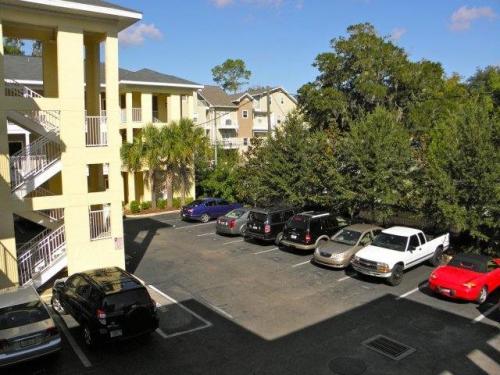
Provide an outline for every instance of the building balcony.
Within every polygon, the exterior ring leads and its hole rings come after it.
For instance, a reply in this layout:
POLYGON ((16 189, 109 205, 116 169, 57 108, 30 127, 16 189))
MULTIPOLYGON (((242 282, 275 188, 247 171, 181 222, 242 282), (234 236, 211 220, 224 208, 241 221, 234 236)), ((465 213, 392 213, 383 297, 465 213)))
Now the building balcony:
POLYGON ((107 117, 103 116, 85 116, 85 131, 86 147, 101 147, 108 146, 107 120, 107 117))
POLYGON ((132 122, 142 122, 142 108, 132 108, 132 122))
POLYGON ((218 145, 222 147, 224 149, 237 149, 248 146, 250 143, 248 138, 228 137, 229 138, 224 138, 220 139, 217 141, 218 145))
POLYGON ((239 124, 236 122, 229 119, 221 121, 216 122, 218 123, 217 124, 218 129, 225 130, 223 129, 234 130, 238 130, 239 128, 239 124))

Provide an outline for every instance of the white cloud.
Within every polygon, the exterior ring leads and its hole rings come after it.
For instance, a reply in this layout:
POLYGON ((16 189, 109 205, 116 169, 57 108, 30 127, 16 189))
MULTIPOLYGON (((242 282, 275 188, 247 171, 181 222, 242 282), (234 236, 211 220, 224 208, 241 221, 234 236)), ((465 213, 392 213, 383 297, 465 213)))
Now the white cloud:
POLYGON ((214 5, 218 7, 224 7, 233 3, 233 0, 211 0, 214 5))
POLYGON ((400 27, 398 27, 393 29, 390 35, 390 39, 393 41, 398 41, 403 35, 407 33, 407 29, 400 27))
POLYGON ((131 26, 119 33, 119 41, 125 45, 134 46, 140 45, 144 43, 146 39, 153 39, 157 40, 162 39, 163 35, 159 29, 153 24, 140 23, 131 26))
POLYGON ((451 20, 450 29, 454 31, 460 31, 470 29, 472 21, 474 21, 482 18, 493 19, 497 16, 496 15, 493 9, 489 7, 472 7, 462 6, 454 12, 451 16, 451 20))

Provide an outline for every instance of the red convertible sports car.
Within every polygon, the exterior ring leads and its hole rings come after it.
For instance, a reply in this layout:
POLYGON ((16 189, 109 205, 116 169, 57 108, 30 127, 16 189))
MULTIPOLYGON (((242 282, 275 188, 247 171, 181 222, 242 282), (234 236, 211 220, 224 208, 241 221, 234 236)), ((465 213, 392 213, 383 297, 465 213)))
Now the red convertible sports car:
POLYGON ((500 258, 493 258, 481 255, 465 254, 457 254, 446 266, 440 266, 432 272, 429 278, 429 286, 431 290, 442 295, 453 298, 471 301, 475 301, 480 304, 486 301, 488 295, 500 286, 500 258))

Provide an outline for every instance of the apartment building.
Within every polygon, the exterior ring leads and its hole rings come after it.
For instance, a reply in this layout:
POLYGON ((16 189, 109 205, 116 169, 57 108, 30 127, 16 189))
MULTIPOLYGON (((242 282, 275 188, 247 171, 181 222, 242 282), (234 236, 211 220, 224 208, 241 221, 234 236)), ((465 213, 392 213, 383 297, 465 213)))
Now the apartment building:
POLYGON ((33 283, 36 287, 41 285, 66 267, 69 273, 96 267, 111 266, 125 266, 122 216, 123 185, 120 152, 122 141, 120 136, 121 118, 118 57, 118 32, 143 18, 139 12, 98 0, 89 1, 0 0, 0 281, 0 285, 33 283), (30 73, 21 77, 8 78, 5 74, 4 37, 42 41, 43 55, 38 61, 42 78, 30 84, 30 73), (45 227, 37 236, 22 243, 16 243, 16 220, 20 216, 45 227), (101 65, 101 52, 105 61, 101 65))
POLYGON ((249 140, 254 137, 265 136, 268 132, 268 111, 272 131, 281 124, 289 113, 296 109, 297 100, 282 87, 256 89, 230 95, 224 92, 219 86, 205 86, 198 94, 198 115, 199 123, 203 125, 213 144, 217 143, 228 149, 237 149, 244 150, 249 144, 249 140))

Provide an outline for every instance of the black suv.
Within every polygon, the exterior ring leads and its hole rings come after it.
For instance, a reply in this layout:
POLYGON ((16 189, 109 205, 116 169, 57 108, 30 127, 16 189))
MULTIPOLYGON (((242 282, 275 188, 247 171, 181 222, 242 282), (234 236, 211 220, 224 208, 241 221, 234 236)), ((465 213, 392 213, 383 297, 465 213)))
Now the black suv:
POLYGON ((327 212, 308 211, 292 216, 287 222, 284 228, 281 243, 282 245, 300 250, 314 250, 322 240, 326 241, 341 228, 348 224, 343 219, 335 217, 327 212))
POLYGON ((247 224, 247 229, 245 235, 245 239, 255 239, 265 241, 274 241, 277 245, 281 240, 283 229, 285 224, 290 217, 294 215, 295 210, 291 208, 275 207, 262 209, 252 209, 249 214, 247 224))
POLYGON ((119 268, 114 267, 77 273, 66 279, 56 280, 53 288, 52 303, 53 308, 60 314, 69 313, 81 326, 85 343, 90 347, 103 342, 123 339, 151 333, 157 329, 159 324, 155 303, 151 298, 145 286, 133 275, 119 268))

